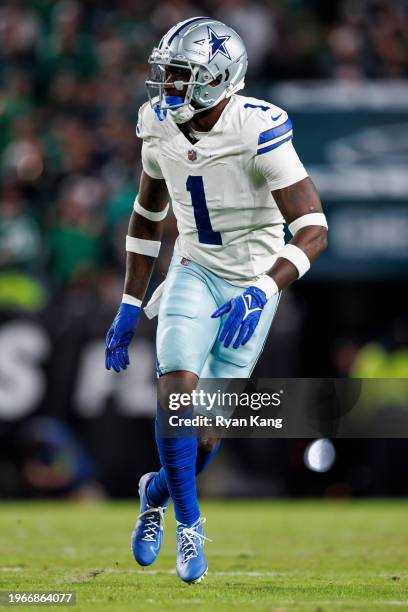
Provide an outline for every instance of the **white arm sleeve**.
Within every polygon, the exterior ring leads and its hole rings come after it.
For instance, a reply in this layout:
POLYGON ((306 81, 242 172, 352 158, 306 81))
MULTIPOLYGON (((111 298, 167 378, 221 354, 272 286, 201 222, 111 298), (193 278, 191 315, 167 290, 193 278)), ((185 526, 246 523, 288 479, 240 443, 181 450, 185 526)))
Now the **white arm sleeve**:
POLYGON ((295 150, 291 141, 288 141, 267 152, 255 156, 254 162, 255 168, 266 180, 271 191, 289 186, 307 177, 308 173, 301 162, 295 150))

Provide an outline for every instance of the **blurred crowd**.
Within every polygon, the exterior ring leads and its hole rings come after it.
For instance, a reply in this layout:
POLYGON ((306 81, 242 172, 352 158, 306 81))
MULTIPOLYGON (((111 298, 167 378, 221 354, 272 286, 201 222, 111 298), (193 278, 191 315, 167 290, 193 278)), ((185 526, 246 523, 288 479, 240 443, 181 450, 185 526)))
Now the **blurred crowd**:
MULTIPOLYGON (((144 82, 147 71, 147 57, 164 32, 177 22, 201 14, 209 14, 230 24, 243 36, 249 52, 248 90, 260 94, 264 85, 278 80, 308 78, 353 79, 406 77, 408 72, 408 8, 397 1, 346 0, 327 2, 320 0, 272 0, 260 2, 245 0, 167 0, 160 2, 135 0, 2 0, 0 11, 0 307, 38 312, 54 299, 79 288, 115 306, 122 292, 124 256, 124 237, 140 174, 140 143, 134 134, 138 108, 146 98, 144 82)), ((160 274, 166 267, 176 232, 174 220, 169 218, 160 274)))

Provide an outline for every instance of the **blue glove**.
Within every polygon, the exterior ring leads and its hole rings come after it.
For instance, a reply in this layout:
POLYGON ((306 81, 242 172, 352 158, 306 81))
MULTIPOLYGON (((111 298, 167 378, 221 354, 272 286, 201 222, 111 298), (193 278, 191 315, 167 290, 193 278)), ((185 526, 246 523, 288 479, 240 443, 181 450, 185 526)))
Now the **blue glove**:
POLYGON ((219 308, 212 315, 212 319, 223 315, 229 313, 222 327, 219 339, 220 343, 224 341, 225 348, 229 347, 238 330, 240 330, 232 348, 238 349, 240 345, 245 345, 251 338, 257 326, 264 307, 267 301, 264 291, 259 288, 254 286, 250 286, 240 295, 232 299, 219 308))
POLYGON ((108 370, 112 368, 118 373, 121 369, 125 370, 129 364, 128 347, 133 337, 136 325, 141 312, 141 308, 130 304, 121 303, 116 316, 106 336, 105 349, 105 365, 108 370))

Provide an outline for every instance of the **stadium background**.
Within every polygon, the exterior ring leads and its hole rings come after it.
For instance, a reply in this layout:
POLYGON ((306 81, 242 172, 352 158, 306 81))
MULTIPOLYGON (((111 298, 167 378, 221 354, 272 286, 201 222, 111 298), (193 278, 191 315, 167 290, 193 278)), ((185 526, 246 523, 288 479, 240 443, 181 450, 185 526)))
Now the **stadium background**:
MULTIPOLYGON (((408 377, 406 277, 408 270, 408 143, 408 10, 403 1, 268 1, 149 2, 137 0, 97 1, 3 0, 0 11, 0 499, 54 496, 135 496, 140 473, 157 466, 152 423, 155 406, 154 341, 155 322, 142 320, 131 350, 132 367, 120 376, 104 371, 104 337, 120 301, 124 275, 124 238, 140 174, 140 143, 134 134, 138 108, 145 99, 146 58, 163 33, 177 21, 207 13, 227 22, 243 36, 250 56, 246 92, 285 107, 293 118, 296 148, 320 191, 330 224, 330 248, 305 278, 286 292, 256 374, 271 377, 408 377)), ((407 445, 404 440, 337 440, 335 466, 322 474, 307 469, 303 457, 308 440, 227 440, 210 470, 199 480, 203 494, 219 496, 319 496, 406 495, 407 445)), ((169 217, 161 256, 149 292, 164 278, 176 233, 175 221, 169 217)))

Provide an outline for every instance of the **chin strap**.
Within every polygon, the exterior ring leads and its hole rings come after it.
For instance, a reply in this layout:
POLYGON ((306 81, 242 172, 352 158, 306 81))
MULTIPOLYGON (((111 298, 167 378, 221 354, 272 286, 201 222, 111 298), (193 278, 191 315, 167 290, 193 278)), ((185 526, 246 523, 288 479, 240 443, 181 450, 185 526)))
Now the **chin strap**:
POLYGON ((191 105, 187 105, 189 106, 184 106, 177 109, 169 110, 169 113, 175 122, 175 123, 180 124, 185 123, 192 119, 195 113, 195 111, 191 105))
MULTIPOLYGON (((175 122, 179 124, 184 123, 190 120, 194 115, 194 109, 189 103, 188 105, 179 107, 174 109, 169 108, 169 113, 175 122)), ((166 96, 165 98, 166 102, 169 107, 178 105, 184 102, 183 98, 179 96, 166 96)))

